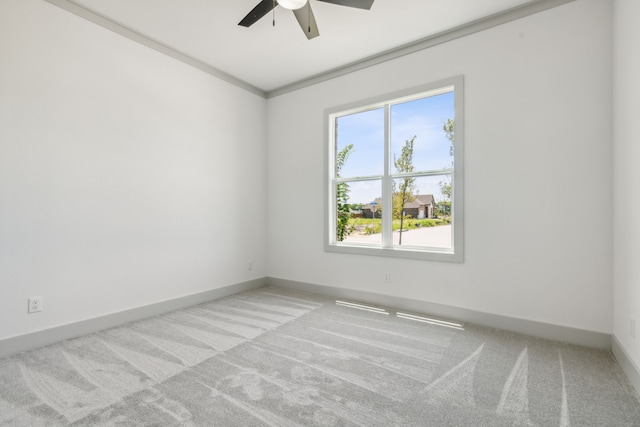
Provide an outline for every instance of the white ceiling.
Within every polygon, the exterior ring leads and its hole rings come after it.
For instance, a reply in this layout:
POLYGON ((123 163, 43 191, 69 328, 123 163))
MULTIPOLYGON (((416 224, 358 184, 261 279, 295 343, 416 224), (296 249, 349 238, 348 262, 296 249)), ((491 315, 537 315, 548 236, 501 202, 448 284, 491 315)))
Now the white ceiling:
POLYGON ((248 84, 266 94, 395 49, 506 11, 534 9, 541 4, 547 8, 567 1, 548 0, 376 0, 369 11, 335 5, 314 0, 310 1, 319 29, 320 36, 308 41, 291 12, 278 6, 275 10, 276 26, 272 26, 272 12, 249 28, 238 26, 239 22, 260 0, 47 0, 71 10, 79 6, 124 27, 248 84))

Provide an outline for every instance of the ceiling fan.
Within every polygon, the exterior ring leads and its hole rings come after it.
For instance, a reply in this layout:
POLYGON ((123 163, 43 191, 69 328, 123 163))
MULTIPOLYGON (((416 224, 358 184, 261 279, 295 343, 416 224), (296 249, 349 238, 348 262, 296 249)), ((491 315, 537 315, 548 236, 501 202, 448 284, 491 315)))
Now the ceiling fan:
MULTIPOLYGON (((261 0, 255 8, 246 15, 238 25, 246 27, 249 27, 259 20, 278 5, 286 9, 292 10, 300 26, 309 40, 320 35, 318 29, 309 1, 310 0, 261 0)), ((369 10, 375 0, 317 0, 324 2, 349 7, 369 10)))

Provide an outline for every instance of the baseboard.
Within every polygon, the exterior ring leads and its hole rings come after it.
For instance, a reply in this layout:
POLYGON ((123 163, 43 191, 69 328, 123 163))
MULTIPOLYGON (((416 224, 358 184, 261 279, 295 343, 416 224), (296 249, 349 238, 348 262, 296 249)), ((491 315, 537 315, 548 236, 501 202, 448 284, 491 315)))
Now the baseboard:
POLYGON ((611 341, 611 349, 616 359, 632 385, 635 389, 637 396, 640 396, 640 369, 629 356, 624 348, 614 335, 611 341))
POLYGON ((128 322, 139 320, 197 304, 206 302, 267 285, 308 292, 338 298, 378 305, 411 312, 458 320, 469 323, 516 332, 547 339, 589 347, 612 350, 636 389, 640 390, 640 372, 618 343, 609 334, 480 312, 461 308, 361 291, 321 285, 271 277, 265 277, 224 287, 105 315, 6 339, 0 341, 0 358, 121 325, 128 322))
POLYGON ((85 335, 99 331, 119 326, 125 323, 143 319, 186 307, 225 297, 231 295, 264 286, 267 282, 265 277, 176 298, 101 316, 51 328, 27 334, 0 340, 0 357, 8 356, 48 345, 65 340, 85 335))
POLYGON ((267 285, 315 293, 335 298, 352 300, 410 312, 427 314, 441 318, 458 320, 463 322, 525 334, 551 340, 564 342, 592 348, 611 349, 611 335, 604 333, 533 321, 486 313, 450 306, 367 292, 301 282, 267 276, 266 281, 267 285))

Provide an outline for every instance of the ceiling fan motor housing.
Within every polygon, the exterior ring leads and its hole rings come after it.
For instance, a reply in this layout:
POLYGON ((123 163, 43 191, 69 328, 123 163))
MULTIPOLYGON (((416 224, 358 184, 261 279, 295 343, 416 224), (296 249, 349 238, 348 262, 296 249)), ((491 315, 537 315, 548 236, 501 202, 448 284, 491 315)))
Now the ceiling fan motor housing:
MULTIPOLYGON (((286 9, 292 10, 300 26, 308 39, 318 37, 319 33, 309 0, 262 0, 242 19, 238 25, 246 27, 249 27, 259 20, 272 10, 278 5, 286 9)), ((317 0, 323 2, 343 6, 361 9, 369 10, 375 0, 317 0)))

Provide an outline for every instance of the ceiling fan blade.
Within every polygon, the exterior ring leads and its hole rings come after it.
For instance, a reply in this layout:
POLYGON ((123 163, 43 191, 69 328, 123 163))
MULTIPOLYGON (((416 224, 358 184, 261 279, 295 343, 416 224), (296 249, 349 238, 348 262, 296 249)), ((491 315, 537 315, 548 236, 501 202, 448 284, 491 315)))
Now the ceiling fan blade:
POLYGON ((318 36, 319 36, 319 32, 315 18, 309 2, 307 2, 304 7, 299 9, 293 10, 295 16, 300 26, 309 40, 318 36))
POLYGON ((252 25, 272 10, 278 3, 273 0, 262 0, 252 11, 243 18, 238 25, 248 27, 252 25))
POLYGON ((355 8, 370 10, 374 1, 375 0, 317 0, 324 2, 344 6, 355 8))

